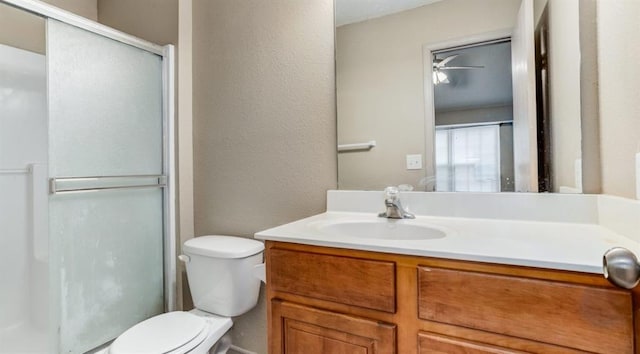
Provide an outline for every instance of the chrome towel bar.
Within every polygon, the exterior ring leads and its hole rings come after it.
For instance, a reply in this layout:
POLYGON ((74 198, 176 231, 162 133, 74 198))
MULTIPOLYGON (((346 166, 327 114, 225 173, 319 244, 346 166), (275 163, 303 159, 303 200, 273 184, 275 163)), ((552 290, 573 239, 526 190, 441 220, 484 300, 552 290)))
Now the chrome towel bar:
POLYGON ((361 150, 369 150, 376 146, 376 140, 372 140, 364 143, 342 144, 338 145, 338 152, 350 151, 361 150))
POLYGON ((58 177, 49 179, 49 193, 53 195, 57 194, 95 192, 109 190, 137 189, 152 188, 163 188, 167 186, 167 177, 163 175, 130 175, 126 176, 98 176, 76 177, 58 177))

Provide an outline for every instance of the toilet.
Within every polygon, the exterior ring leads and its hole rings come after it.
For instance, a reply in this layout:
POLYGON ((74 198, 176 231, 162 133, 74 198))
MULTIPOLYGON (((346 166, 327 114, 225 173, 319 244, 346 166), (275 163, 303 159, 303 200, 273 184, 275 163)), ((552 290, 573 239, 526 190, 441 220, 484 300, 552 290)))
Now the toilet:
POLYGON ((257 303, 259 292, 261 275, 264 246, 260 241, 238 237, 213 235, 197 237, 186 241, 183 246, 183 254, 178 258, 186 263, 187 275, 195 309, 187 312, 177 311, 161 314, 139 323, 127 330, 112 343, 108 350, 108 354, 156 353, 185 354, 225 354, 231 345, 230 337, 227 333, 233 324, 231 317, 243 314, 253 308, 257 303))

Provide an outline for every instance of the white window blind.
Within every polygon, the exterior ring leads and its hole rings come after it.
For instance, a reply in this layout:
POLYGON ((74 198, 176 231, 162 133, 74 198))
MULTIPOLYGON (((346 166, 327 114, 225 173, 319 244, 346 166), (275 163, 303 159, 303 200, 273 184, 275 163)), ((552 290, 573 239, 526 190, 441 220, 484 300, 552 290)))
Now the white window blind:
POLYGON ((496 192, 500 191, 500 130, 499 125, 485 125, 481 126, 454 128, 456 127, 440 128, 436 130, 436 191, 496 192))

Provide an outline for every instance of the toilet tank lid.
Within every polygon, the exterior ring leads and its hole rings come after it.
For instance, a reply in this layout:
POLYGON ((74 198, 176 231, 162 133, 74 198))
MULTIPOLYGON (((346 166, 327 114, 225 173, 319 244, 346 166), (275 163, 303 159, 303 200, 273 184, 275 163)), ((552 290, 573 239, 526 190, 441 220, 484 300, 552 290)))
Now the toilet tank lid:
POLYGON ((197 237, 189 240, 184 243, 183 248, 184 253, 220 258, 245 258, 259 253, 264 250, 264 244, 257 240, 239 237, 215 235, 197 237))

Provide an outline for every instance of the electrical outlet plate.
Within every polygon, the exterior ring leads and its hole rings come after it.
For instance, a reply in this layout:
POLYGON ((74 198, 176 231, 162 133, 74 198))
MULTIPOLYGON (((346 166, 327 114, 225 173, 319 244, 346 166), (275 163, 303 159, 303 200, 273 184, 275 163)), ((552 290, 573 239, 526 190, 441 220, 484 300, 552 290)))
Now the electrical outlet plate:
POLYGON ((406 166, 407 170, 417 170, 422 169, 422 155, 420 154, 410 154, 406 155, 406 166))

